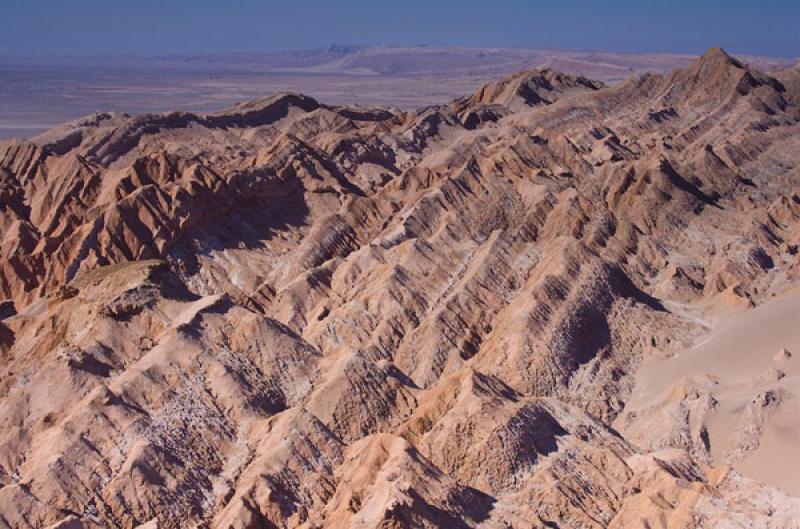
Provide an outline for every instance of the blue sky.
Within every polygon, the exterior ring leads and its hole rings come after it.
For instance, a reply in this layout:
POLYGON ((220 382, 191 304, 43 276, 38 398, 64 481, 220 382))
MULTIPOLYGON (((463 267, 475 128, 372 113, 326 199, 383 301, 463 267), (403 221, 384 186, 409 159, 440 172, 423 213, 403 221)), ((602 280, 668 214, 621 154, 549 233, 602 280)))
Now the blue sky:
POLYGON ((171 53, 221 52, 319 48, 334 43, 355 45, 408 44, 542 47, 648 52, 680 52, 697 53, 718 44, 733 52, 793 57, 800 55, 800 0, 675 0, 671 1, 629 0, 590 1, 586 0, 433 0, 379 1, 353 0, 0 0, 0 54, 171 53))

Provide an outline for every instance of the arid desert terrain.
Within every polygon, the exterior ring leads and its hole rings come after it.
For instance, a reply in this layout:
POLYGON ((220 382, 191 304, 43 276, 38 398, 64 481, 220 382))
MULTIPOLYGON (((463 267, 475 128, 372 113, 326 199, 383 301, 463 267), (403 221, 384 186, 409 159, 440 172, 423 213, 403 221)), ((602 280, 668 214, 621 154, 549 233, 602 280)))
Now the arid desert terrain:
MULTIPOLYGON (((699 57, 561 53, 429 49, 429 61, 404 62, 404 49, 332 49, 302 58, 271 55, 272 78, 264 72, 265 57, 251 57, 251 85, 228 76, 216 83, 206 72, 220 56, 198 58, 175 93, 126 104, 185 109, 135 114, 116 106, 112 79, 83 79, 104 95, 73 89, 88 100, 34 119, 28 111, 15 130, 10 110, 32 74, 20 75, 0 97, 0 125, 30 137, 0 141, 0 526, 4 529, 563 528, 599 529, 800 528, 800 69, 792 62, 733 56, 716 47, 699 57), (219 109, 228 102, 267 92, 269 77, 284 90, 219 109), (315 79, 312 94, 296 93, 303 79, 315 79)), ((41 94, 55 108, 75 70, 70 69, 41 94)))
MULTIPOLYGON (((195 112, 212 112, 239 102, 278 92, 299 92, 330 104, 380 105, 408 110, 444 103, 473 91, 485 83, 518 71, 545 68, 586 76, 610 84, 619 82, 636 73, 665 73, 689 63, 696 57, 676 54, 645 54, 568 51, 564 50, 417 46, 356 47, 331 45, 328 49, 284 52, 138 56, 0 56, 0 138, 29 138, 60 124, 96 112, 120 111, 134 114, 180 110, 195 112)), ((767 72, 790 67, 796 60, 748 56, 747 62, 767 72)))

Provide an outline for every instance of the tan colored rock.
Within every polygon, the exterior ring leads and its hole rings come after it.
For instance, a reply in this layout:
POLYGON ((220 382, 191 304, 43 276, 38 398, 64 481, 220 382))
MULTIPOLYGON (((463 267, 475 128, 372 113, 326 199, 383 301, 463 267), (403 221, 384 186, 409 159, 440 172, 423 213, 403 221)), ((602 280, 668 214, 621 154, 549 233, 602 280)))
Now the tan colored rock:
POLYGON ((731 382, 693 371, 640 407, 626 407, 642 360, 679 357, 707 331, 705 317, 714 310, 761 306, 776 295, 800 291, 796 247, 800 221, 800 109, 783 84, 716 49, 668 76, 645 75, 611 86, 549 70, 519 73, 450 104, 412 112, 326 105, 306 96, 281 93, 210 114, 97 114, 54 129, 34 141, 0 141, 0 296, 4 305, 0 327, 0 528, 79 527, 239 528, 564 527, 793 527, 800 501, 718 464, 707 434, 723 389, 737 384, 763 397, 745 411, 730 444, 731 458, 745 462, 771 441, 771 421, 797 402, 788 391, 774 407, 764 384, 789 385, 796 373, 789 354, 777 370, 731 382))
POLYGON ((781 348, 773 357, 773 359, 777 361, 783 361, 788 360, 792 358, 792 353, 787 350, 786 348, 781 348))

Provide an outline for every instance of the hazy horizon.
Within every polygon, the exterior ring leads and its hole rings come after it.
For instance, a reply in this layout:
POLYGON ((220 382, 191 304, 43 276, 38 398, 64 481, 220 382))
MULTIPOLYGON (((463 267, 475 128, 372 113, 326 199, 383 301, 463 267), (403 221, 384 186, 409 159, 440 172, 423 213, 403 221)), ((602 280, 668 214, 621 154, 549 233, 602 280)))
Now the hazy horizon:
POLYGON ((346 46, 445 46, 598 50, 618 52, 697 54, 718 45, 733 53, 790 58, 800 56, 800 4, 787 0, 746 1, 682 0, 657 4, 616 0, 604 3, 600 11, 589 1, 571 0, 554 4, 540 1, 498 0, 490 5, 482 2, 444 0, 437 2, 405 1, 369 2, 358 0, 323 2, 319 0, 277 1, 237 0, 223 3, 211 0, 143 1, 123 4, 88 0, 77 0, 67 3, 54 0, 2 0, 5 26, 0 34, 0 55, 139 55, 267 52, 322 49, 333 43, 346 46))
POLYGON ((384 43, 376 44, 346 44, 338 42, 332 42, 327 45, 312 47, 293 47, 255 50, 239 50, 179 51, 147 52, 124 51, 91 53, 87 52, 65 52, 11 53, 0 51, 0 57, 12 63, 17 60, 46 61, 50 59, 74 59, 85 60, 90 63, 117 58, 148 61, 163 59, 189 57, 239 56, 254 55, 275 55, 283 53, 309 53, 322 52, 335 47, 350 53, 362 50, 389 49, 441 49, 508 50, 577 53, 602 53, 637 56, 676 56, 697 57, 714 48, 720 48, 733 56, 744 56, 785 61, 800 61, 800 50, 795 54, 775 54, 737 51, 733 48, 712 43, 705 47, 690 51, 648 50, 636 51, 597 47, 539 46, 530 45, 484 46, 469 44, 429 44, 425 43, 413 44, 384 43))

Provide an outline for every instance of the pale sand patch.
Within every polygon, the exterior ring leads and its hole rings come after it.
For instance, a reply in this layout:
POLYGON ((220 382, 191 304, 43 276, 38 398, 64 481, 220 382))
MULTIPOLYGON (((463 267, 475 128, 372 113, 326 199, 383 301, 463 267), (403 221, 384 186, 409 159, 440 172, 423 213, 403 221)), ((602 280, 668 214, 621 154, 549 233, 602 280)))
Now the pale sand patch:
POLYGON ((780 402, 766 417, 757 447, 732 465, 743 474, 780 488, 793 495, 800 495, 800 296, 772 301, 753 309, 718 315, 712 318, 712 331, 693 348, 667 359, 647 359, 637 373, 636 386, 626 406, 626 410, 641 410, 658 404, 664 400, 673 386, 687 377, 707 374, 719 378, 719 383, 711 392, 719 403, 705 423, 709 434, 711 460, 716 465, 727 463, 726 450, 746 407, 759 395, 771 390, 781 395, 780 402), (775 356, 783 347, 793 354, 790 359, 780 359, 775 356))

